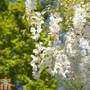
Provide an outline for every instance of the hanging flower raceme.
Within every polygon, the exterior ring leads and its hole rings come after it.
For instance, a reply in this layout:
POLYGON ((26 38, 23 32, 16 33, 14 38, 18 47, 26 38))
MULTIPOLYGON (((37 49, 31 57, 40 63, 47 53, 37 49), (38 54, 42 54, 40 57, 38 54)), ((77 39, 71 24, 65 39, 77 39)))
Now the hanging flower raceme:
POLYGON ((79 45, 82 57, 83 56, 85 56, 90 53, 90 48, 89 41, 88 40, 83 38, 82 36, 79 40, 79 45))
MULTIPOLYGON (((32 59, 33 59, 31 63, 31 65, 33 68, 33 74, 35 78, 35 79, 39 79, 40 75, 44 68, 45 69, 53 76, 58 75, 64 76, 62 77, 66 78, 66 74, 69 73, 70 73, 70 63, 67 56, 64 51, 66 50, 59 50, 60 46, 61 48, 61 43, 63 43, 62 35, 60 36, 59 37, 59 33, 61 29, 60 30, 60 25, 59 25, 62 20, 60 16, 61 15, 56 13, 52 15, 52 13, 50 17, 49 35, 50 35, 54 38, 52 42, 52 45, 47 47, 45 46, 44 46, 43 42, 41 42, 38 44, 36 44, 36 49, 33 50, 34 55, 31 55, 32 59), (37 61, 39 62, 36 62, 37 61)), ((63 37, 64 39, 64 36, 63 37)))
POLYGON ((29 15, 30 14, 32 10, 36 9, 35 2, 37 0, 27 0, 25 1, 26 9, 26 13, 29 15))
POLYGON ((77 38, 76 37, 76 33, 75 35, 74 31, 68 31, 65 36, 65 40, 66 38, 65 43, 65 47, 66 53, 70 56, 74 56, 76 52, 75 47, 74 49, 74 45, 76 42, 77 38))
POLYGON ((73 19, 73 25, 77 33, 81 34, 84 28, 84 26, 86 22, 87 10, 86 10, 84 5, 82 9, 81 4, 77 4, 76 6, 75 4, 74 10, 75 8, 75 13, 73 19))
POLYGON ((62 20, 62 18, 61 18, 59 13, 53 13, 55 14, 51 14, 50 19, 49 25, 51 26, 49 26, 50 32, 51 35, 58 34, 61 29, 60 24, 60 23, 62 20))
POLYGON ((34 52, 35 56, 33 55, 31 55, 32 59, 33 59, 31 63, 31 65, 33 68, 33 74, 36 80, 37 79, 39 79, 40 75, 40 74, 43 70, 45 67, 48 72, 49 73, 53 76, 57 75, 61 75, 65 78, 66 78, 66 74, 70 72, 70 63, 68 59, 67 54, 66 56, 63 50, 58 50, 57 48, 53 47, 49 47, 45 48, 45 47, 39 45, 38 49, 35 49, 34 52), (38 75, 39 75, 38 78, 36 78, 37 76, 38 75), (39 74, 36 74, 37 73, 39 74))
POLYGON ((32 26, 30 30, 30 31, 32 34, 32 38, 37 41, 40 36, 40 32, 41 33, 43 29, 42 29, 41 25, 44 23, 43 18, 40 12, 36 12, 32 14, 31 13, 30 20, 32 23, 31 22, 32 26))

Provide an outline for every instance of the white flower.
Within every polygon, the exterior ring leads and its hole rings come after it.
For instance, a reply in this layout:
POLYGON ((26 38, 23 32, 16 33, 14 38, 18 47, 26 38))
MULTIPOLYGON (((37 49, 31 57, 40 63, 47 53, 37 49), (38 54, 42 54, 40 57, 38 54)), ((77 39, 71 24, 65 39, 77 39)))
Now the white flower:
POLYGON ((31 37, 33 38, 33 39, 37 41, 40 36, 41 35, 37 34, 31 37))
POLYGON ((65 55, 63 51, 59 52, 61 51, 56 51, 56 54, 55 59, 56 57, 55 64, 53 74, 53 75, 57 74, 61 74, 64 78, 65 76, 65 75, 67 72, 66 71, 70 72, 68 71, 70 68, 70 63, 67 57, 67 55, 65 55))
POLYGON ((31 57, 33 60, 33 62, 39 62, 41 60, 39 58, 33 55, 31 55, 31 57))
POLYGON ((43 43, 41 41, 38 45, 37 43, 36 46, 40 52, 44 50, 43 43))
POLYGON ((89 47, 89 43, 88 40, 87 40, 82 37, 82 38, 79 39, 79 43, 81 44, 78 45, 84 49, 89 49, 90 45, 89 47))
POLYGON ((31 11, 32 10, 36 8, 35 4, 35 0, 27 0, 25 1, 26 7, 26 12, 29 14, 31 11))
POLYGON ((57 24, 53 23, 49 28, 52 34, 54 33, 58 33, 60 30, 60 26, 57 24))
POLYGON ((37 41, 39 39, 40 35, 40 34, 42 31, 43 30, 41 26, 44 22, 43 19, 43 17, 42 17, 40 12, 36 12, 30 15, 30 19, 32 26, 35 26, 30 28, 32 29, 30 31, 32 34, 32 38, 37 41))
POLYGON ((66 76, 69 72, 70 74, 70 71, 66 69, 63 74, 62 74, 64 78, 67 78, 67 76, 66 76))
POLYGON ((75 14, 73 18, 73 23, 74 27, 81 30, 82 29, 84 24, 85 24, 86 20, 85 18, 86 16, 86 12, 83 8, 82 9, 80 5, 76 5, 75 10, 75 14))
POLYGON ((31 63, 31 65, 33 68, 33 72, 36 72, 37 70, 37 65, 36 65, 33 63, 31 63))
POLYGON ((34 48, 33 53, 35 53, 35 55, 39 54, 41 52, 37 49, 35 49, 34 48))
POLYGON ((42 30, 41 26, 37 26, 37 33, 41 33, 41 32, 43 29, 42 30))
POLYGON ((66 47, 67 54, 68 53, 70 53, 68 52, 72 53, 72 44, 70 43, 68 43, 66 47))
POLYGON ((79 47, 81 51, 81 55, 84 56, 88 55, 86 54, 89 53, 90 48, 89 41, 85 39, 83 37, 79 39, 79 47))
POLYGON ((51 14, 50 19, 49 26, 50 24, 49 28, 50 30, 50 34, 54 34, 58 33, 61 29, 59 23, 59 22, 63 21, 62 20, 58 12, 57 14, 51 14))
POLYGON ((70 31, 68 32, 67 32, 65 36, 66 40, 66 43, 74 43, 76 39, 76 36, 74 32, 70 31))
POLYGON ((31 27, 30 33, 31 31, 32 35, 35 35, 37 30, 33 27, 31 27))

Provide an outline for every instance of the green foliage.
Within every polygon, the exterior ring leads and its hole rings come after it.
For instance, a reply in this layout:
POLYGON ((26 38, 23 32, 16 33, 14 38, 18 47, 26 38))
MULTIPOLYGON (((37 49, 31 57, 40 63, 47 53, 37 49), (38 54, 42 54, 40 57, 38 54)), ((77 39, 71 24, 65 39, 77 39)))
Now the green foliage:
POLYGON ((41 75, 41 79, 37 80, 38 81, 34 80, 30 80, 29 78, 28 82, 30 83, 26 84, 25 89, 26 90, 55 90, 56 88, 56 83, 53 78, 52 76, 51 78, 51 74, 50 76, 45 70, 41 75))
POLYGON ((29 72, 30 72, 31 68, 29 64, 31 60, 30 55, 32 52, 35 46, 35 44, 31 37, 31 35, 29 29, 29 24, 25 16, 25 7, 24 0, 19 0, 16 2, 11 3, 7 0, 3 0, 0 4, 0 13, 1 11, 0 16, 0 78, 9 77, 13 79, 16 79, 18 75, 23 75, 23 74, 27 76, 28 76, 29 72), (5 8, 7 7, 7 9, 3 9, 5 8))

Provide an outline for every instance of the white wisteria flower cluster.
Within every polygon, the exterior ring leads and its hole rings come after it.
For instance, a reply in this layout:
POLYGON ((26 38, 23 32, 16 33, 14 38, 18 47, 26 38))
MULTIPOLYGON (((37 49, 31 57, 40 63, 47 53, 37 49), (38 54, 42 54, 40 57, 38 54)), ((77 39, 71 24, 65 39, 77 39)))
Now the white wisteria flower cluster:
POLYGON ((44 18, 41 12, 33 12, 28 16, 30 17, 29 19, 31 23, 32 27, 31 27, 30 31, 32 34, 32 38, 37 41, 36 44, 36 49, 33 50, 33 54, 31 55, 32 59, 31 63, 30 63, 32 67, 32 72, 35 79, 39 79, 41 74, 45 68, 52 76, 60 75, 59 76, 66 78, 68 73, 70 75, 71 72, 74 72, 72 68, 74 68, 74 61, 75 63, 74 59, 71 58, 80 57, 77 61, 78 61, 82 66, 84 62, 85 63, 86 58, 87 59, 87 63, 88 62, 90 55, 90 40, 89 40, 83 36, 83 33, 86 32, 85 27, 84 29, 85 23, 88 21, 86 20, 87 14, 87 10, 83 7, 85 7, 85 5, 81 7, 81 4, 76 4, 78 5, 74 5, 74 8, 75 12, 73 17, 72 15, 72 25, 65 29, 69 29, 65 32, 64 32, 62 27, 64 27, 63 23, 62 25, 63 18, 61 18, 61 13, 59 12, 51 12, 50 16, 49 14, 48 27, 48 33, 47 37, 49 35, 54 39, 52 39, 49 41, 47 47, 42 41, 38 41, 41 34, 43 30, 41 26, 45 23, 44 18), (89 57, 87 58, 85 57, 89 57), (73 62, 73 65, 72 64, 73 62))
POLYGON ((39 79, 40 75, 44 68, 46 68, 46 69, 52 76, 59 75, 63 76, 65 79, 67 74, 68 73, 72 72, 70 70, 71 65, 70 67, 70 63, 66 54, 65 55, 65 51, 64 49, 60 50, 59 49, 61 43, 62 45, 62 40, 60 40, 59 35, 60 29, 61 31, 60 27, 59 22, 63 21, 62 20, 59 14, 58 13, 54 13, 53 16, 51 13, 50 20, 49 31, 49 35, 50 35, 54 38, 52 42, 52 46, 45 47, 43 43, 43 42, 38 43, 40 44, 36 44, 36 46, 37 48, 33 50, 34 55, 31 55, 32 59, 33 59, 31 63, 31 65, 33 68, 33 74, 35 78, 35 79, 39 79), (59 48, 56 48, 57 47, 59 48))
POLYGON ((32 59, 33 59, 31 63, 31 65, 33 68, 33 74, 35 78, 35 79, 39 79, 41 73, 44 69, 45 68, 48 72, 49 73, 53 76, 58 75, 56 74, 63 76, 65 78, 66 78, 66 74, 70 72, 70 67, 71 69, 70 64, 70 63, 68 59, 67 54, 66 56, 63 50, 58 50, 57 48, 53 47, 46 47, 42 46, 42 44, 41 42, 38 46, 37 44, 37 49, 34 49, 33 53, 36 55, 31 55, 32 59))
POLYGON ((41 33, 43 29, 42 29, 41 25, 44 23, 43 18, 40 12, 36 12, 32 14, 31 15, 29 20, 32 22, 32 26, 30 30, 30 31, 32 34, 32 38, 37 41, 40 36, 40 32, 41 33))
POLYGON ((50 33, 51 35, 58 34, 61 28, 60 25, 61 20, 62 22, 62 18, 61 18, 59 13, 55 13, 53 14, 51 13, 50 18, 50 22, 49 23, 50 27, 49 25, 50 33))
POLYGON ((35 3, 36 0, 27 0, 25 1, 26 9, 26 13, 29 14, 30 14, 32 10, 36 8, 35 3))
POLYGON ((85 9, 85 5, 84 4, 82 9, 81 4, 78 4, 74 6, 75 12, 73 19, 73 25, 77 33, 80 33, 78 34, 82 33, 82 32, 84 28, 84 26, 86 22, 87 13, 87 9, 85 9))

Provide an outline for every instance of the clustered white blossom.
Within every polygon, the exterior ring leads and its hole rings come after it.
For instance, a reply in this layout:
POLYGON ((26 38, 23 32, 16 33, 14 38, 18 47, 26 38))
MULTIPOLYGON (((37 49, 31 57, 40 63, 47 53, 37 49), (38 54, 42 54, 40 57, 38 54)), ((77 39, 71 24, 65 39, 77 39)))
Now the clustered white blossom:
POLYGON ((36 0, 27 0, 25 1, 26 9, 26 13, 29 14, 30 14, 32 10, 36 8, 35 3, 36 0))
POLYGON ((72 31, 68 31, 65 36, 66 40, 65 45, 66 49, 66 53, 70 56, 74 56, 76 53, 76 51, 73 47, 76 42, 76 36, 74 32, 72 31))
POLYGON ((89 52, 90 54, 90 48, 89 41, 86 39, 82 37, 82 38, 79 39, 79 45, 81 52, 82 56, 86 56, 89 52))
MULTIPOLYGON (((90 36, 88 36, 88 34, 86 34, 87 36, 83 35, 84 33, 90 33, 89 30, 90 30, 89 28, 86 29, 84 28, 85 24, 87 22, 86 17, 88 16, 89 13, 87 11, 88 11, 88 8, 81 8, 81 6, 80 5, 76 5, 76 8, 75 8, 75 14, 73 19, 73 25, 74 25, 75 33, 77 34, 77 33, 80 35, 77 35, 78 38, 77 38, 77 41, 78 41, 78 48, 80 52, 81 59, 79 61, 81 62, 79 63, 80 66, 79 66, 79 68, 81 72, 81 76, 82 76, 83 83, 85 84, 85 88, 86 90, 89 90, 90 86, 89 85, 90 85, 90 81, 89 80, 90 80, 90 77, 88 75, 90 75, 89 68, 90 68, 89 64, 90 64, 90 38, 89 38, 90 36), (89 29, 88 31, 87 29, 89 29), (81 61, 80 61, 81 60, 81 61)), ((90 6, 90 4, 83 5, 82 7, 85 7, 85 6, 87 7, 90 6)))
POLYGON ((70 72, 69 70, 70 68, 70 63, 68 59, 67 54, 66 56, 63 50, 59 50, 54 47, 45 47, 41 46, 41 42, 38 46, 37 44, 38 48, 39 49, 36 49, 33 51, 35 55, 36 56, 32 55, 31 56, 33 59, 31 63, 31 65, 33 68, 33 74, 35 78, 35 79, 39 79, 40 75, 40 74, 43 70, 43 68, 47 68, 46 69, 48 72, 49 73, 54 76, 55 75, 60 74, 58 75, 62 75, 65 79, 66 78, 66 74, 70 72))
POLYGON ((38 40, 39 36, 40 38, 40 34, 42 31, 42 27, 40 26, 44 23, 43 18, 44 17, 42 17, 40 12, 36 12, 30 16, 30 21, 32 22, 32 26, 30 30, 31 34, 32 32, 32 37, 34 40, 38 40))
POLYGON ((86 9, 81 7, 81 4, 76 5, 74 7, 75 9, 75 13, 73 19, 73 24, 76 31, 76 32, 80 34, 81 33, 82 33, 84 26, 86 22, 87 10, 86 9))
MULTIPOLYGON (((88 8, 87 8, 86 9, 84 4, 81 8, 81 5, 79 4, 75 6, 75 14, 73 18, 73 24, 75 29, 74 33, 75 32, 76 35, 77 33, 80 34, 76 36, 79 38, 75 38, 79 40, 76 40, 80 43, 79 44, 78 46, 80 50, 82 56, 86 56, 87 54, 88 52, 89 54, 90 47, 89 40, 83 36, 83 33, 87 32, 84 28, 84 26, 87 21, 86 22, 86 18, 88 14, 87 10, 88 12, 88 8)), ((88 7, 87 5, 89 4, 86 4, 86 7, 88 7)))
MULTIPOLYGON (((48 35, 51 35, 53 41, 48 41, 48 46, 45 46, 43 42, 37 42, 36 47, 37 48, 33 50, 33 55, 31 55, 32 58, 32 62, 30 63, 32 67, 33 73, 35 79, 39 79, 40 77, 40 75, 45 68, 48 72, 49 73, 54 76, 56 75, 60 75, 64 77, 65 79, 67 76, 67 74, 71 72, 71 61, 68 59, 71 57, 75 57, 78 52, 79 51, 81 58, 82 56, 81 60, 85 60, 85 57, 87 57, 87 54, 90 55, 90 47, 89 40, 85 39, 82 34, 83 29, 86 22, 87 10, 86 12, 84 7, 83 9, 80 4, 74 6, 75 13, 72 20, 73 24, 73 27, 68 29, 68 31, 66 32, 62 32, 62 23, 63 19, 60 17, 60 13, 51 13, 50 17, 49 18, 49 24, 48 35)), ((44 22, 42 14, 39 12, 35 12, 32 14, 30 14, 30 19, 32 26, 30 30, 31 34, 32 32, 32 37, 34 40, 38 40, 42 31, 43 30, 41 26, 44 22)), ((31 11, 32 7, 30 10, 31 11)), ((73 60, 72 61, 73 63, 73 60)))
POLYGON ((61 20, 62 22, 62 18, 61 18, 59 13, 55 13, 53 14, 51 13, 49 25, 51 26, 49 26, 50 32, 51 35, 58 34, 61 28, 60 25, 61 20))
POLYGON ((43 67, 47 69, 45 70, 49 71, 47 72, 54 76, 58 74, 59 75, 64 76, 62 77, 66 78, 66 74, 69 73, 70 73, 70 63, 68 59, 67 55, 66 55, 64 50, 59 50, 60 46, 61 43, 62 45, 62 40, 60 40, 59 33, 61 29, 60 28, 60 23, 58 23, 62 21, 62 20, 59 14, 57 13, 53 14, 52 16, 52 13, 50 17, 49 30, 49 34, 54 38, 53 45, 51 46, 45 47, 43 44, 43 42, 41 42, 38 44, 36 44, 37 49, 34 49, 33 51, 34 55, 31 55, 32 59, 33 59, 31 63, 31 65, 33 68, 33 74, 35 78, 35 79, 39 79, 40 75, 43 70, 43 67), (56 48, 57 47, 59 48, 56 48))

